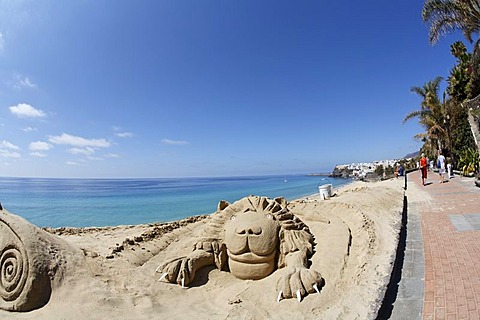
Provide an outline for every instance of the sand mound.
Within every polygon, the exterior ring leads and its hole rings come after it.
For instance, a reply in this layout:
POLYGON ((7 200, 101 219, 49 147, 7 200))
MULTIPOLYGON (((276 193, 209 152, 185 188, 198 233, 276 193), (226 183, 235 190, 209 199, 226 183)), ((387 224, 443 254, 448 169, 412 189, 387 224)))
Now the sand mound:
POLYGON ((207 216, 195 217, 172 223, 102 228, 64 229, 48 229, 56 238, 83 252, 84 261, 78 264, 75 276, 63 279, 61 285, 55 287, 47 304, 39 309, 24 313, 14 313, 0 310, 0 318, 17 319, 148 319, 164 317, 179 318, 224 319, 228 318, 255 319, 363 319, 374 318, 381 304, 391 272, 398 240, 403 202, 402 179, 375 183, 356 182, 340 190, 329 200, 315 200, 313 196, 303 200, 293 201, 288 204, 289 210, 306 224, 314 237, 314 252, 310 260, 310 268, 318 270, 326 282, 320 293, 309 294, 300 302, 295 299, 287 299, 277 302, 276 281, 281 268, 262 280, 239 280, 229 272, 221 271, 212 266, 201 269, 188 288, 158 280, 160 276, 155 269, 170 258, 188 254, 207 229, 211 218, 207 216))

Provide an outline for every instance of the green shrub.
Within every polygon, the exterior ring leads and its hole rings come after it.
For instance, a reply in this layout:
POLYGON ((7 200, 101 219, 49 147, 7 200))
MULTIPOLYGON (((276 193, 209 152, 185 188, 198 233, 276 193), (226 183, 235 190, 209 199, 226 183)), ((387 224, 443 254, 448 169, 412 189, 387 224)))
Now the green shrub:
POLYGON ((463 176, 467 176, 472 175, 478 172, 480 159, 479 154, 477 150, 469 147, 461 151, 460 156, 459 163, 459 167, 462 171, 463 176))
POLYGON ((379 165, 375 168, 374 172, 377 176, 382 177, 384 172, 384 168, 383 165, 379 165))

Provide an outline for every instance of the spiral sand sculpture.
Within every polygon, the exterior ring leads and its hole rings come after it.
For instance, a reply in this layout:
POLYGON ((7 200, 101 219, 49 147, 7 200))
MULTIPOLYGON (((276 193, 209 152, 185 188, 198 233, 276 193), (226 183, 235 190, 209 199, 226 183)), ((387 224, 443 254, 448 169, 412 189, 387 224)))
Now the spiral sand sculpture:
POLYGON ((59 285, 67 272, 67 261, 71 261, 77 264, 82 262, 82 256, 81 252, 72 248, 61 240, 45 232, 22 218, 12 214, 3 208, 0 213, 0 309, 11 311, 30 311, 42 307, 49 301, 53 288, 59 285))

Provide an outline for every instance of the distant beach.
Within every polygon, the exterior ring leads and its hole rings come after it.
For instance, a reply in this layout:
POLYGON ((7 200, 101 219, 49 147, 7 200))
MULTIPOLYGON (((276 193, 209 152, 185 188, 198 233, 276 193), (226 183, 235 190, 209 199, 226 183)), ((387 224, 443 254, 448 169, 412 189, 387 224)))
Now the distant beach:
POLYGON ((25 218, 37 226, 46 227, 96 227, 126 225, 173 221, 196 215, 209 214, 215 211, 219 200, 225 200, 231 202, 252 194, 272 197, 284 197, 291 200, 317 193, 319 184, 331 183, 335 189, 352 181, 348 179, 329 178, 324 175, 277 175, 272 176, 221 177, 209 178, 120 179, 52 179, 30 178, 0 178, 0 188, 2 192, 0 201, 6 209, 25 218))

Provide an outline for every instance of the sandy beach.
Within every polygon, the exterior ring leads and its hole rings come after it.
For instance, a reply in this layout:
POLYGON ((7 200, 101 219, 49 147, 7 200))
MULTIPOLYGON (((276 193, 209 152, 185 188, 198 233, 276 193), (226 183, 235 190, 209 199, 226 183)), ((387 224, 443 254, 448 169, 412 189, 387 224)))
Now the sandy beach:
POLYGON ((283 271, 281 267, 262 280, 243 280, 237 278, 229 272, 219 270, 213 266, 208 266, 198 271, 193 282, 184 287, 160 279, 161 273, 156 272, 157 268, 169 259, 189 254, 197 241, 204 235, 215 214, 188 218, 177 222, 144 225, 97 228, 73 228, 45 229, 56 239, 65 243, 81 256, 78 263, 67 262, 68 271, 52 283, 52 292, 47 304, 40 308, 29 312, 11 312, 0 310, 0 319, 151 319, 155 318, 244 319, 374 319, 383 300, 393 266, 401 223, 404 191, 402 178, 375 183, 355 182, 335 191, 335 196, 327 200, 321 200, 315 195, 289 202, 288 209, 306 225, 313 236, 314 242, 313 254, 309 259, 309 268, 318 271, 325 283, 319 293, 310 293, 302 298, 300 303, 296 298, 283 299, 278 302, 277 282, 283 271))

